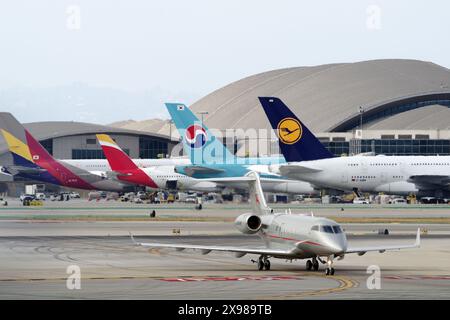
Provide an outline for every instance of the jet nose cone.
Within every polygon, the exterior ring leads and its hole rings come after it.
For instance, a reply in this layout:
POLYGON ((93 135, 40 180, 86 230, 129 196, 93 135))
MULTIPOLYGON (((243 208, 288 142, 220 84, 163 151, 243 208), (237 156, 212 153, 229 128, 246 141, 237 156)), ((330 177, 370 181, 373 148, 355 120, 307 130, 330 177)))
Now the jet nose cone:
POLYGON ((331 246, 332 253, 336 254, 340 253, 344 253, 347 249, 347 245, 346 241, 342 240, 338 241, 335 241, 331 246))

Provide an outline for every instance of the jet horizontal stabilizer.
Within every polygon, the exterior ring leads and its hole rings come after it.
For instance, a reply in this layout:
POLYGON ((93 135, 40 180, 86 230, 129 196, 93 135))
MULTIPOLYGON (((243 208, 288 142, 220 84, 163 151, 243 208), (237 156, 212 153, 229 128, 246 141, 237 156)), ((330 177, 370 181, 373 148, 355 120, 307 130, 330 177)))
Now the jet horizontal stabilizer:
POLYGON ((8 173, 12 175, 23 174, 36 175, 47 171, 46 169, 35 167, 28 167, 22 166, 13 165, 9 166, 6 166, 4 167, 8 173))
POLYGON ((315 168, 304 164, 299 164, 295 165, 281 165, 280 168, 280 173, 284 176, 292 176, 304 174, 313 173, 322 171, 322 169, 315 168))
POLYGON ((192 177, 193 176, 196 174, 210 174, 221 173, 225 171, 224 169, 218 169, 205 166, 188 166, 184 168, 184 173, 187 175, 192 177))

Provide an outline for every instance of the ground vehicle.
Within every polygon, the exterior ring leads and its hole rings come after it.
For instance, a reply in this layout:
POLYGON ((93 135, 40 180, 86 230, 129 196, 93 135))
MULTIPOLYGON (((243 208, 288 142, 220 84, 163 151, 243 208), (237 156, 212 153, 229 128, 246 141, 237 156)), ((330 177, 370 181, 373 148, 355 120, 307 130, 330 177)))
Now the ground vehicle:
POLYGON ((71 196, 69 197, 73 199, 77 198, 80 198, 80 194, 77 192, 72 191, 69 195, 71 196))
POLYGON ((5 199, 1 198, 0 199, 0 205, 7 206, 8 204, 8 203, 5 199))
POLYGON ((139 197, 135 196, 137 197, 131 198, 133 199, 129 201, 132 201, 133 203, 137 203, 139 204, 143 203, 143 200, 139 197))
POLYGON ((39 200, 46 200, 46 195, 43 193, 36 193, 35 196, 36 199, 39 200))
POLYGON ((197 197, 191 196, 189 196, 185 198, 184 202, 187 203, 195 203, 193 204, 197 203, 197 197))
POLYGON ((368 204, 370 203, 368 199, 364 198, 356 198, 353 200, 353 204, 368 204))
POLYGON ((35 195, 29 194, 22 194, 19 198, 22 203, 25 199, 28 200, 34 200, 36 198, 35 195))
POLYGON ((141 198, 139 199, 144 200, 148 198, 147 193, 144 191, 138 191, 136 195, 136 197, 141 198))
POLYGON ((396 198, 389 200, 389 203, 392 204, 407 204, 407 201, 405 199, 401 198, 396 198))
POLYGON ((118 200, 119 198, 119 193, 115 192, 109 192, 106 199, 107 201, 112 200, 118 200))
POLYGON ((132 192, 128 192, 130 193, 126 193, 120 197, 120 201, 125 202, 131 201, 135 198, 135 194, 132 192))

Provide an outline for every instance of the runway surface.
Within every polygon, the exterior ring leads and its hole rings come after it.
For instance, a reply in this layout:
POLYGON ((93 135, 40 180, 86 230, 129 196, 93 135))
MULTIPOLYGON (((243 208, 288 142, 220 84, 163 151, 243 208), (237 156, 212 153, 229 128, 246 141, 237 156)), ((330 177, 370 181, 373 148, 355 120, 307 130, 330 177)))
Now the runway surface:
MULTIPOLYGON (((158 218, 175 220, 188 219, 232 220, 240 214, 252 211, 248 204, 236 204, 232 203, 222 204, 213 204, 207 203, 203 204, 203 210, 195 210, 195 205, 179 203, 169 204, 145 204, 125 203, 117 201, 101 201, 73 200, 66 202, 57 202, 45 201, 42 207, 25 207, 16 199, 8 199, 9 203, 8 207, 0 207, 0 220, 19 219, 63 219, 81 217, 88 218, 94 216, 99 219, 146 219, 154 209, 158 218)), ((383 219, 402 218, 412 219, 417 218, 437 218, 450 219, 450 205, 374 205, 332 204, 328 205, 310 204, 269 204, 277 212, 291 209, 293 213, 314 214, 314 215, 345 219, 358 218, 379 218, 383 219)))
MULTIPOLYGON (((127 234, 130 229, 138 240, 169 243, 173 242, 214 245, 261 246, 258 237, 241 235, 233 231, 224 223, 187 224, 183 222, 158 223, 144 222, 62 222, 0 221, 0 299, 265 299, 450 299, 450 246, 449 225, 430 225, 419 249, 381 253, 368 253, 363 256, 347 255, 344 260, 335 262, 336 276, 326 277, 322 272, 305 272, 305 261, 298 260, 291 263, 282 260, 272 259, 272 271, 258 271, 250 259, 257 257, 249 255, 238 259, 228 253, 212 253, 205 255, 191 251, 157 250, 134 246, 127 234), (66 286, 68 266, 79 266, 81 273, 81 290, 69 290, 66 286), (381 289, 368 289, 367 282, 369 278, 367 267, 375 264, 381 269, 381 289), (191 234, 172 235, 173 228, 189 229, 191 234)), ((387 236, 376 234, 377 225, 348 225, 349 243, 354 245, 410 243, 414 241, 415 225, 389 225, 391 234, 387 236)))

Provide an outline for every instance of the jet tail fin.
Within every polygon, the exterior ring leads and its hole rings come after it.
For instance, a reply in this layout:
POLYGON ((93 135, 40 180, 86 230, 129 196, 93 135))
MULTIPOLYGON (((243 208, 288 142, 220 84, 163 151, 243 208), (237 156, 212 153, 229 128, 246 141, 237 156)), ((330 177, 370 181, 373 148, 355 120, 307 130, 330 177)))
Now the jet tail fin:
POLYGON ((217 138, 207 127, 205 124, 200 121, 188 107, 180 103, 165 103, 166 107, 171 116, 174 123, 182 139, 184 151, 190 157, 191 163, 195 165, 219 163, 234 163, 235 157, 217 138))
POLYGON ((246 176, 252 178, 249 182, 249 195, 252 208, 252 212, 258 215, 264 215, 272 213, 272 208, 268 207, 265 199, 261 184, 260 178, 258 173, 254 171, 250 171, 246 176))
POLYGON ((269 120, 279 139, 279 146, 287 162, 295 162, 330 158, 334 157, 310 131, 295 115, 279 98, 273 97, 259 97, 260 102, 269 120))
POLYGON ((113 171, 120 172, 125 172, 138 169, 137 165, 130 158, 118 145, 109 135, 105 134, 96 134, 97 138, 100 144, 110 166, 113 171))
POLYGON ((13 163, 12 170, 27 177, 35 178, 39 178, 39 180, 59 185, 72 186, 85 189, 92 189, 92 186, 75 174, 69 166, 65 166, 58 162, 23 126, 12 114, 4 112, 0 112, 0 128, 4 139, 13 157, 13 163))

